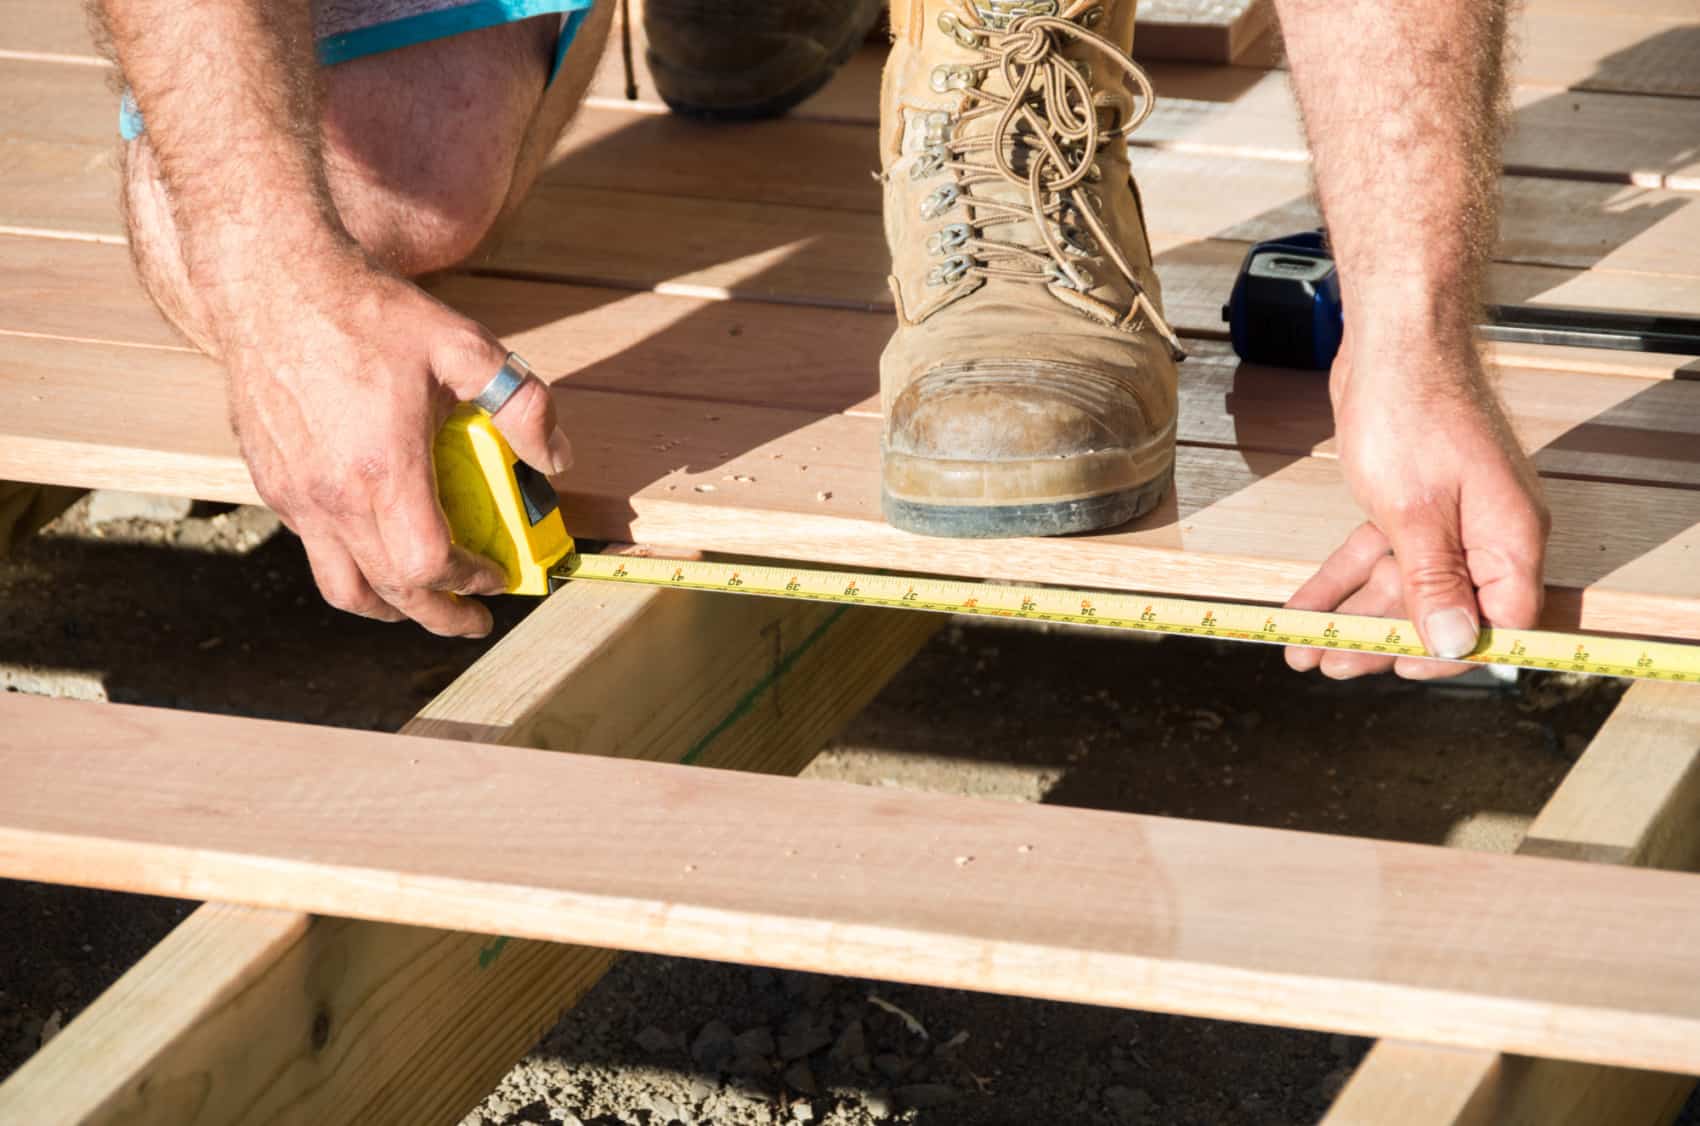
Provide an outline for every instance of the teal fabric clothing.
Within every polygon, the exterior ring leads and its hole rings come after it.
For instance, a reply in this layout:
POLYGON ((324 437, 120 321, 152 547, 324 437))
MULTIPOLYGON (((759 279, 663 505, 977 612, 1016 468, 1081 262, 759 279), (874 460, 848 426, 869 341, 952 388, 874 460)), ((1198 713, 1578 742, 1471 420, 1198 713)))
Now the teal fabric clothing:
MULTIPOLYGON (((550 74, 551 82, 595 0, 474 0, 470 2, 443 7, 328 35, 317 40, 317 53, 320 63, 327 66, 461 33, 535 17, 556 14, 563 16, 550 74)), ((118 129, 125 140, 133 140, 144 132, 144 121, 128 89, 121 98, 118 129)))

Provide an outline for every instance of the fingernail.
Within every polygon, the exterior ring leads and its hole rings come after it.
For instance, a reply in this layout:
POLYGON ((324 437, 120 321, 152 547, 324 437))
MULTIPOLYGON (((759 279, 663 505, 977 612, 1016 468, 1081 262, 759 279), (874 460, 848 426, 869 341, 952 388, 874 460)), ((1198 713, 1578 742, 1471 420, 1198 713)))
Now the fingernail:
POLYGON ((572 466, 574 461, 571 443, 564 433, 558 428, 553 431, 548 441, 548 447, 554 474, 566 473, 572 466))
POLYGON ((1457 659, 1468 655, 1476 646, 1479 636, 1478 627, 1469 614, 1461 608, 1455 607, 1431 612, 1425 620, 1425 629, 1432 656, 1449 659, 1457 659))

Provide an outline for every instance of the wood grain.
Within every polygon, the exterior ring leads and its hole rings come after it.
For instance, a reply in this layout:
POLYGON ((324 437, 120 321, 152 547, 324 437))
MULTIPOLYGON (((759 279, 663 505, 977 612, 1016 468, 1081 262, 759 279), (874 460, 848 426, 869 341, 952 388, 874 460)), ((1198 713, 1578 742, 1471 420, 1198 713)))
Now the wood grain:
POLYGON ((1139 0, 1133 47, 1139 59, 1178 59, 1226 63, 1236 60, 1250 44, 1275 25, 1274 0, 1139 0))
MULTIPOLYGON (((433 292, 495 330, 538 368, 572 387, 830 413, 878 413, 876 362, 889 327, 885 315, 802 307, 776 307, 459 274, 435 282, 433 292)), ((1579 355, 1565 348, 1496 348, 1500 389, 1519 434, 1547 474, 1692 486, 1700 484, 1700 467, 1689 449, 1700 423, 1700 390, 1684 382, 1648 388, 1645 378, 1668 379, 1692 360, 1608 351, 1579 355)), ((139 291, 123 248, 0 237, 0 248, 19 269, 0 275, 0 332, 180 350, 187 349, 139 291)), ((1332 456, 1332 419, 1324 381, 1314 376, 1238 364, 1224 344, 1198 340, 1181 378, 1181 442, 1298 454, 1332 456)), ((18 375, 35 363, 52 363, 51 344, 19 344, 13 359, 18 375)), ((126 362, 125 371, 147 372, 156 365, 145 355, 126 362)))
POLYGON ((0 702, 0 761, 15 784, 0 794, 0 870, 11 876, 237 901, 392 921, 1015 994, 1415 1039, 1628 1066, 1700 1071, 1700 877, 1092 811, 910 793, 111 705, 17 697, 0 702))
MULTIPOLYGON (((588 536, 858 566, 885 566, 899 556, 914 570, 983 577, 1043 577, 1046 581, 1258 601, 1284 601, 1361 519, 1331 458, 1187 446, 1178 453, 1176 490, 1153 515, 1131 529, 1093 537, 1002 542, 927 539, 899 533, 879 519, 878 419, 575 389, 557 388, 559 406, 579 461, 562 486, 574 532, 588 536)), ((257 499, 223 419, 218 371, 209 360, 182 352, 11 338, 0 390, 0 476, 92 487, 113 486, 247 502, 257 499), (113 378, 139 362, 146 357, 148 379, 113 378)), ((1548 557, 1549 625, 1700 638, 1700 587, 1691 561, 1700 537, 1700 491, 1558 479, 1546 484, 1555 524, 1548 557)), ((1669 387, 1687 397, 1694 385, 1625 381, 1625 389, 1669 387)))
MULTIPOLYGON (((1691 871, 1700 866, 1700 693, 1674 685, 1644 684, 1631 688, 1532 824, 1517 851, 1524 855, 1691 871)), ((1690 1076, 1382 1042, 1366 1057, 1323 1122, 1325 1126, 1653 1126, 1673 1120, 1695 1084, 1690 1076)))
MULTIPOLYGON (((0 1121, 83 1122, 201 1126, 234 1121, 351 1123, 457 1121, 601 974, 613 956, 599 949, 211 904, 199 910, 0 1088, 0 1121)), ((937 625, 913 614, 689 597, 680 593, 572 587, 552 597, 417 716, 405 730, 431 736, 664 761, 693 758, 705 766, 793 772, 901 666, 937 625)), ((549 798, 565 809, 569 794, 549 798)))

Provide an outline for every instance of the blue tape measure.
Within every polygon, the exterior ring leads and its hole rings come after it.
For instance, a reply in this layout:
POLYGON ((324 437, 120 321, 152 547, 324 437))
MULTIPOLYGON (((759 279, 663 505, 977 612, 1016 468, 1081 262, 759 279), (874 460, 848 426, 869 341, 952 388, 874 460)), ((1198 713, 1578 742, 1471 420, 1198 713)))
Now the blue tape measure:
POLYGON ((1318 230, 1259 242, 1247 254, 1223 312, 1236 354, 1247 362, 1309 370, 1328 370, 1340 345, 1344 325, 1339 280, 1323 231, 1318 230))

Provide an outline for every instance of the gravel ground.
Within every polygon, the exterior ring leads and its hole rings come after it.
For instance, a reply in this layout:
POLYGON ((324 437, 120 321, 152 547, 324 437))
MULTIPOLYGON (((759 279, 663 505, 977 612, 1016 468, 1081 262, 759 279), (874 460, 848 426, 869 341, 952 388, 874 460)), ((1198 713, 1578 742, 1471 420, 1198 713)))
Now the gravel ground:
MULTIPOLYGON (((811 767, 810 774, 843 781, 1425 842, 1508 848, 1609 711, 1619 685, 1528 676, 1510 690, 1435 688, 1384 680, 1342 685, 1288 673, 1273 650, 966 621, 943 631, 811 767)), ((534 1123, 647 1126, 675 1123, 975 1126, 1041 1122, 1271 1126, 1315 1122, 1368 1045, 1360 1039, 649 956, 628 956, 516 1067, 464 1126, 534 1123)), ((386 730, 395 728, 487 647, 338 616, 316 600, 298 545, 259 509, 199 509, 186 519, 89 522, 85 503, 0 566, 0 687, 386 730)), ((188 911, 175 902, 0 881, 0 1076, 14 1069, 188 911)), ((498 605, 498 637, 525 609, 510 600, 498 605)))

